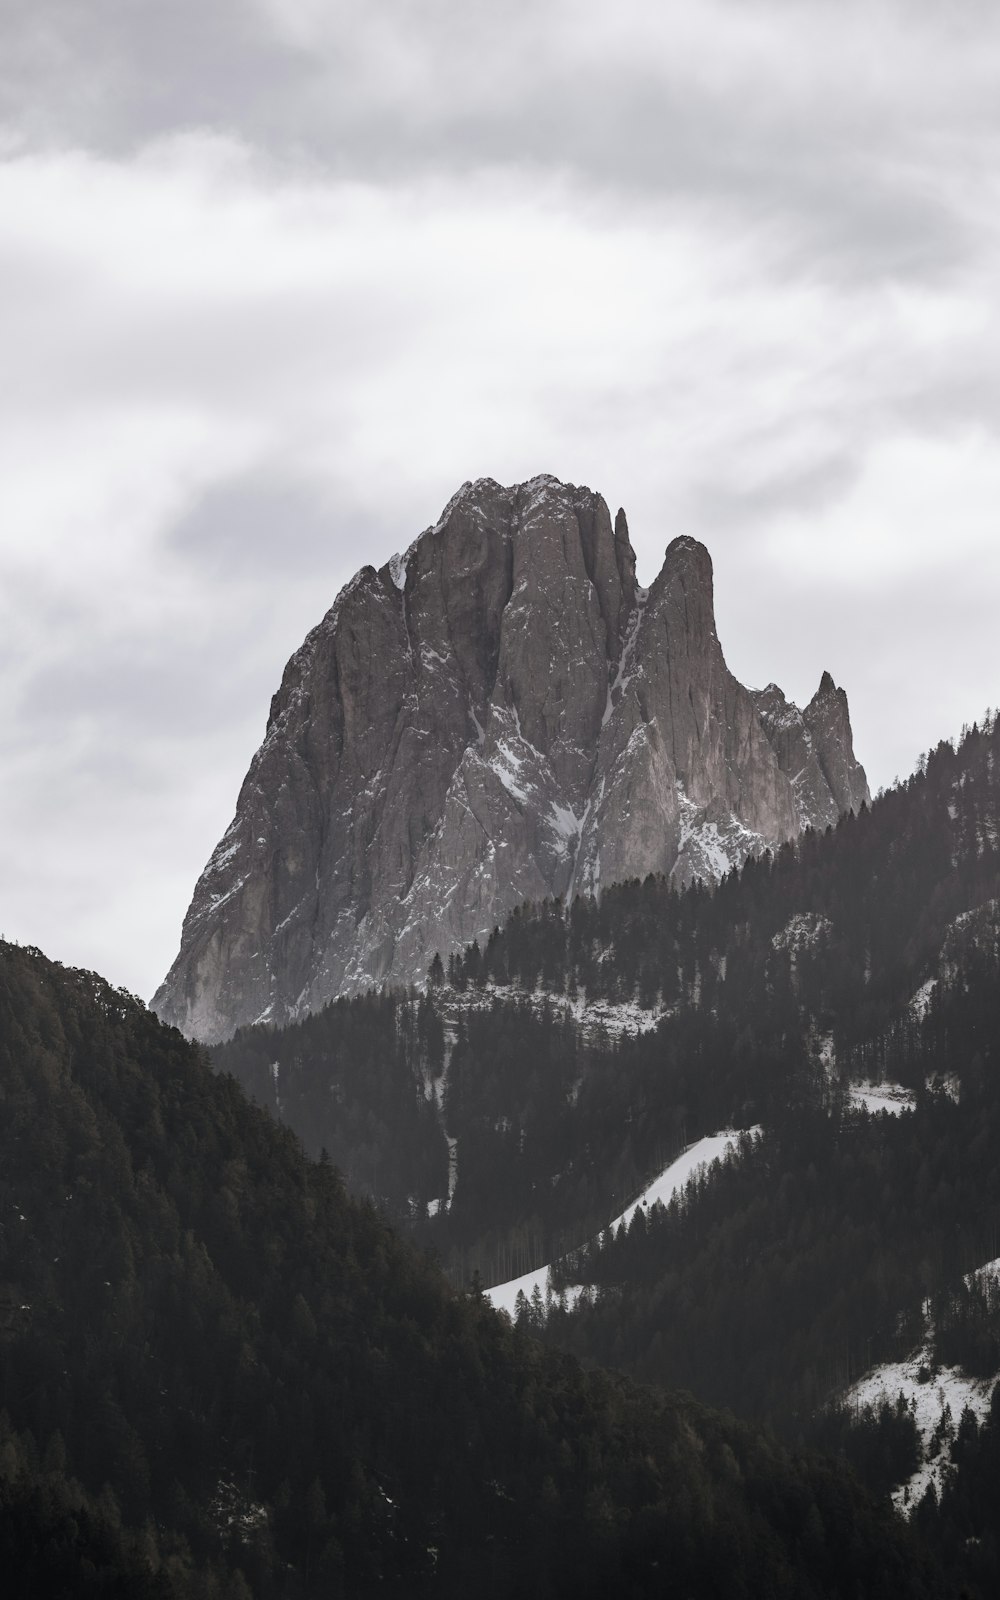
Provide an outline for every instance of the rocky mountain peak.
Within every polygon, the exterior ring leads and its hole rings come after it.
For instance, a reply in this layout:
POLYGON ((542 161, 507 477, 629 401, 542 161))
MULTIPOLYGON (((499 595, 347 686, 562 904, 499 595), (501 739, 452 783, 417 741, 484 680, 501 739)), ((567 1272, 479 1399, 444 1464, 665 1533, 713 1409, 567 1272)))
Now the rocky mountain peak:
POLYGON ((488 934, 520 901, 588 891, 648 871, 714 880, 748 856, 867 798, 864 774, 854 758, 845 696, 822 688, 803 714, 774 687, 752 694, 729 674, 715 630, 711 557, 693 537, 673 539, 651 589, 640 589, 624 511, 614 518, 595 491, 542 475, 510 487, 485 477, 461 486, 436 523, 379 569, 363 567, 288 663, 229 827, 197 884, 176 961, 153 1003, 162 1017, 209 1041, 245 1022, 294 1018, 342 992, 422 979, 432 956, 488 934))
POLYGON ((863 770, 854 755, 848 700, 845 690, 837 686, 829 672, 824 671, 817 691, 803 712, 803 720, 811 736, 813 746, 824 780, 839 813, 870 802, 870 794, 863 770))
POLYGON ((677 572, 692 572, 696 581, 712 586, 713 581, 713 566, 710 554, 706 546, 698 540, 688 535, 676 536, 667 546, 665 553, 663 571, 670 574, 677 572))

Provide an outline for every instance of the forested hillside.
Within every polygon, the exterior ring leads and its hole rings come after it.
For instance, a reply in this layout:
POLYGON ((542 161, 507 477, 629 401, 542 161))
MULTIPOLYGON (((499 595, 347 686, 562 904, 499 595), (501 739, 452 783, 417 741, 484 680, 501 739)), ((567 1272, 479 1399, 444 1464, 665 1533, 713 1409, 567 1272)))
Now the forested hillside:
POLYGON ((861 814, 746 865, 711 892, 697 885, 682 893, 662 877, 608 888, 601 898, 521 908, 482 950, 473 944, 423 996, 341 1001, 292 1029, 244 1029, 213 1058, 297 1130, 313 1151, 334 1151, 355 1185, 382 1200, 438 1248, 457 1281, 478 1268, 488 1283, 513 1276, 560 1254, 598 1231, 679 1147, 723 1125, 778 1127, 797 1112, 835 1107, 852 1078, 889 1078, 925 1095, 928 1077, 947 1076, 955 1067, 931 1010, 924 1044, 914 1045, 930 988, 965 913, 1000 895, 1000 773, 997 722, 989 716, 955 748, 942 742, 912 777, 861 814), (607 1029, 580 1021, 595 999, 604 1002, 607 1029), (455 1158, 449 1186, 440 1133, 450 1137, 455 1158))
MULTIPOLYGON (((856 817, 748 865, 711 892, 654 879, 609 888, 600 899, 522 908, 487 944, 450 960, 426 994, 336 1005, 300 1028, 242 1034, 215 1055, 266 1099, 275 1073, 309 1086, 311 1117, 298 1124, 314 1141, 341 1126, 343 1102, 383 1093, 378 1058, 405 1057, 422 1116, 436 1111, 454 1151, 450 1191, 397 1187, 392 1200, 414 1231, 437 1246, 456 1283, 478 1270, 495 1283, 552 1260, 555 1285, 590 1284, 576 1311, 524 1309, 521 1325, 557 1346, 769 1422, 788 1437, 847 1452, 875 1488, 905 1480, 918 1447, 911 1417, 889 1404, 880 1417, 837 1414, 837 1397, 856 1376, 930 1338, 930 1360, 989 1375, 1000 1369, 997 1301, 966 1278, 1000 1251, 1000 779, 998 723, 990 715, 955 748, 942 743, 908 780, 856 817), (681 1146, 718 1127, 758 1125, 765 1132, 664 1212, 639 1212, 627 1235, 607 1236, 604 1225, 681 1146), (858 1080, 904 1086, 915 1109, 895 1118, 869 1115, 851 1094, 858 1080), (363 1004, 379 1015, 382 1036, 368 1035, 369 1054, 351 1050, 363 1004), (326 1043, 323 1059, 305 1042, 319 1033, 326 1043)), ((967 1418, 955 1459, 963 1483, 991 1453, 967 1418)), ((979 1515, 981 1572, 991 1572, 992 1519, 979 1515)), ((431 1152, 434 1128, 424 1119, 420 1135, 431 1152)), ((979 1491, 965 1487, 962 1517, 979 1491)))
POLYGON ((64 970, 36 952, 0 945, 0 1376, 0 1555, 11 1592, 41 1596, 88 1593, 199 1597, 493 1595, 661 1595, 665 1587, 702 1596, 943 1596, 950 1587, 901 1527, 838 1467, 786 1452, 758 1433, 675 1397, 596 1372, 585 1376, 570 1356, 545 1350, 474 1294, 459 1294, 367 1205, 349 1199, 332 1165, 306 1160, 295 1140, 136 1001, 90 974, 64 970))
POLYGON ((314 1157, 325 1151, 343 1175, 352 1192, 377 1198, 385 1212, 404 1222, 448 1192, 448 1145, 431 1087, 440 1084, 446 1055, 442 1016, 430 996, 409 999, 374 992, 357 1000, 336 1000, 290 1029, 253 1028, 239 1031, 232 1042, 212 1051, 216 1067, 235 1076, 246 1091, 295 1131, 314 1157))
POLYGON ((550 1336, 599 1359, 687 1388, 709 1401, 789 1425, 810 1415, 831 1392, 871 1365, 906 1354, 922 1335, 925 1301, 936 1300, 939 1356, 944 1365, 957 1360, 987 1375, 999 1371, 996 1309, 964 1284, 964 1276, 1000 1254, 1000 907, 968 920, 950 947, 955 969, 939 978, 923 1021, 898 1025, 889 1042, 891 1058, 908 1082, 933 1084, 947 1063, 950 1087, 921 1090, 912 1113, 872 1116, 841 1099, 775 1119, 765 1137, 744 1140, 740 1154, 694 1184, 671 1206, 638 1211, 630 1227, 569 1255, 557 1266, 556 1282, 587 1281, 603 1291, 571 1315, 552 1314, 550 1336))

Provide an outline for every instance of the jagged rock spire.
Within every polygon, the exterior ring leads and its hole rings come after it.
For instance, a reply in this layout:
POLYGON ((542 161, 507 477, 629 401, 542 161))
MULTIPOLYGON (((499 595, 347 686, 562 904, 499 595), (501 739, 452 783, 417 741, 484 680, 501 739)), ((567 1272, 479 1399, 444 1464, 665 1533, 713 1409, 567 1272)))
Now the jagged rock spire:
POLYGON ((486 478, 462 486, 435 525, 379 570, 363 567, 287 666, 231 824, 200 878, 182 931, 181 950, 153 1005, 162 1017, 209 1041, 261 1016, 280 1021, 372 984, 422 979, 432 955, 485 935, 521 901, 585 891, 647 871, 715 878, 758 848, 779 843, 808 822, 823 823, 868 795, 863 772, 854 759, 845 697, 827 676, 803 714, 774 688, 752 695, 729 674, 715 630, 710 554, 692 537, 674 539, 649 593, 639 589, 624 511, 613 522, 600 494, 544 476, 506 488, 486 478), (810 751, 806 783, 794 762, 810 751))

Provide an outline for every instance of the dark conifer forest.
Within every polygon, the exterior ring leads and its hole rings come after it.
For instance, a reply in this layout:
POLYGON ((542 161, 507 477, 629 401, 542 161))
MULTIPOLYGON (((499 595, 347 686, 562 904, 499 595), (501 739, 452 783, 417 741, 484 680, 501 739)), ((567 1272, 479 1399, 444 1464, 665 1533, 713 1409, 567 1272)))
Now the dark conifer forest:
POLYGON ((137 1001, 91 974, 63 969, 34 951, 0 946, 0 1243, 2 1406, 0 1417, 0 1546, 11 1594, 108 1594, 164 1596, 465 1595, 933 1596, 952 1592, 930 1553, 841 1466, 780 1446, 766 1435, 686 1399, 579 1366, 489 1308, 480 1291, 458 1292, 366 1202, 350 1199, 331 1161, 307 1159, 295 1139, 137 1001))
MULTIPOLYGON (((968 733, 957 751, 943 742, 910 779, 860 815, 734 872, 714 892, 654 878, 609 888, 600 899, 522 908, 486 945, 450 959, 449 976, 422 995, 342 1000, 287 1030, 243 1029, 212 1058, 297 1132, 314 1155, 326 1147, 361 1192, 371 1194, 438 1251, 455 1281, 502 1281, 563 1255, 599 1232, 677 1150, 718 1127, 763 1125, 771 1136, 762 1162, 783 1164, 773 1141, 837 1140, 847 1118, 855 1160, 863 1161, 866 1141, 916 1139, 913 1128, 877 1134, 847 1104, 852 1081, 889 1079, 913 1091, 930 1147, 947 1144, 949 1094, 968 1099, 989 1069, 997 1018, 992 1004, 1000 886, 1000 781, 993 718, 968 733), (615 1030, 615 1018, 637 1007, 647 1031, 615 1030), (451 1205, 444 1134, 455 1150, 451 1205), (926 983, 926 1004, 911 1003, 926 983)), ((940 1158, 951 1172, 953 1149, 940 1158)))
MULTIPOLYGON (((1000 1312, 994 1280, 972 1276, 1000 1252, 1000 731, 990 715, 955 747, 945 742, 921 761, 914 776, 838 826, 748 864, 712 891, 655 878, 616 886, 595 900, 525 906, 487 941, 439 965, 426 993, 343 1001, 284 1033, 245 1029, 213 1058, 297 1129, 314 1152, 365 1117, 369 1168, 355 1179, 443 1261, 454 1284, 502 1281, 553 1261, 554 1302, 521 1308, 520 1328, 552 1347, 767 1424, 793 1445, 814 1444, 848 1461, 879 1494, 910 1476, 918 1450, 912 1418, 892 1402, 858 1415, 838 1401, 850 1380, 930 1339, 930 1361, 990 1378, 1000 1371, 1000 1312), (638 1212, 629 1232, 607 1233, 606 1224, 679 1149, 723 1125, 748 1129, 736 1158, 695 1180, 669 1207, 638 1212), (857 1081, 891 1081, 909 1092, 914 1109, 901 1116, 870 1113, 851 1096, 857 1081), (416 1100, 420 1135, 400 1131, 415 1114, 382 1087, 390 1070, 416 1100), (575 1310, 560 1304, 559 1289, 587 1285, 575 1310), (353 1046, 365 1017, 369 1026, 367 1068, 353 1046), (273 1083, 295 1085, 305 1116, 290 1095, 276 1105, 273 1083), (442 1134, 455 1154, 447 1179, 442 1134)), ((918 1525, 947 1552, 976 1549, 974 1581, 992 1593, 997 1567, 993 1422, 954 1418, 954 1467, 944 1492, 919 1507, 918 1525)))
POLYGON ((911 1473, 919 1449, 912 1417, 900 1401, 852 1411, 838 1401, 851 1378, 930 1339, 928 1361, 992 1377, 1000 1367, 997 1288, 977 1270, 1000 1254, 1000 949, 997 728, 991 718, 861 815, 734 873, 712 893, 655 879, 610 888, 599 901, 524 907, 486 943, 436 966, 428 991, 340 1000, 288 1030, 246 1029, 208 1059, 124 992, 10 945, 0 960, 0 1361, 0 1525, 22 1592, 237 1596, 661 1593, 665 1583, 697 1595, 992 1594, 997 1586, 997 1412, 951 1419, 952 1469, 904 1528, 883 1497, 911 1473), (677 1150, 725 1125, 746 1129, 735 1156, 613 1234, 605 1224, 677 1150), (491 1310, 480 1287, 552 1260, 556 1298, 509 1317, 491 1310), (914 1110, 873 1116, 850 1098, 859 1078, 904 1085, 914 1110), (573 1310, 559 1292, 586 1285, 573 1310))

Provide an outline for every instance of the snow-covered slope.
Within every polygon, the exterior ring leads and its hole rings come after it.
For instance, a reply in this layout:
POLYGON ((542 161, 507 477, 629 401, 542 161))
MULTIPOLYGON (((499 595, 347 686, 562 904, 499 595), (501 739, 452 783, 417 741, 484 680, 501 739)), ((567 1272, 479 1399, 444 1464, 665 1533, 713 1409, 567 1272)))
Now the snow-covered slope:
POLYGON ((844 1398, 848 1405, 879 1407, 885 1399, 893 1404, 901 1393, 912 1411, 920 1438, 923 1458, 913 1477, 893 1491, 893 1500, 900 1509, 913 1510, 932 1482, 939 1494, 943 1478, 950 1465, 950 1443, 965 1408, 969 1407, 981 1423, 988 1414, 996 1376, 988 1379, 972 1378, 956 1367, 932 1368, 929 1351, 921 1348, 904 1361, 880 1366, 853 1385, 844 1398))
MULTIPOLYGON (((842 1398, 848 1406, 880 1406, 884 1400, 893 1405, 901 1393, 914 1417, 921 1443, 922 1459, 914 1475, 894 1491, 893 1498, 898 1508, 912 1512, 932 1483, 939 1495, 951 1462, 951 1444, 965 1408, 970 1409, 980 1424, 989 1414, 992 1391, 1000 1376, 1000 1372, 985 1378, 971 1376, 959 1367, 939 1367, 934 1364, 930 1326, 924 1343, 902 1361, 880 1365, 852 1384, 842 1398)), ((1000 1258, 986 1263, 970 1276, 1000 1279, 1000 1258)))
POLYGON ((612 1001, 579 993, 573 996, 539 987, 529 990, 508 986, 499 988, 490 983, 480 988, 470 988, 459 994, 447 986, 438 991, 437 998, 446 1026, 453 1030, 459 1018, 477 1012, 489 1011, 497 1000, 507 1004, 513 1001, 539 1014, 547 1012, 557 1018, 571 1018, 582 1041, 593 1042, 603 1033, 609 1041, 653 1031, 668 1009, 661 1007, 647 1008, 634 1001, 612 1001))
MULTIPOLYGON (((650 1183, 630 1206, 611 1222, 610 1227, 614 1233, 621 1224, 629 1226, 637 1210, 648 1210, 658 1203, 668 1205, 671 1200, 697 1173, 707 1168, 716 1160, 725 1160, 734 1152, 742 1135, 739 1130, 727 1129, 696 1141, 666 1167, 662 1173, 650 1183)), ((745 1131, 749 1137, 757 1137, 761 1131, 758 1126, 745 1131)))
POLYGON ((915 1108, 915 1097, 912 1091, 900 1085, 887 1080, 879 1083, 859 1082, 852 1084, 849 1097, 852 1104, 871 1113, 886 1112, 891 1115, 900 1115, 915 1108))
MULTIPOLYGON (((708 1168, 714 1160, 726 1160, 737 1147, 741 1132, 733 1130, 725 1130, 696 1141, 669 1164, 609 1226, 614 1232, 623 1223, 627 1227, 638 1209, 648 1209, 659 1203, 665 1205, 699 1172, 708 1168)), ((492 1287, 486 1292, 493 1305, 513 1315, 518 1295, 521 1291, 530 1300, 537 1286, 544 1299, 549 1293, 551 1268, 548 1264, 514 1280, 492 1287)), ((573 1304, 583 1291, 582 1286, 574 1285, 565 1292, 566 1304, 573 1304)), ((760 1129, 748 1130, 751 1136, 756 1136, 760 1129)))

